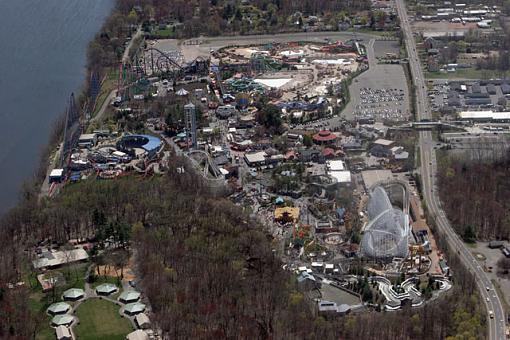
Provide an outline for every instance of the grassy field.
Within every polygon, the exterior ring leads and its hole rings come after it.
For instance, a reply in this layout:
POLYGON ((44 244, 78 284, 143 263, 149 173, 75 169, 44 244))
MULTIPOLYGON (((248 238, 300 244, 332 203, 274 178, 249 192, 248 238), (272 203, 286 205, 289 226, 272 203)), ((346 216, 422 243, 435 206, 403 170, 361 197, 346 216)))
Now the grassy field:
POLYGON ((167 29, 163 29, 154 31, 153 33, 154 35, 159 37, 160 38, 168 39, 175 38, 175 32, 172 30, 168 28, 167 29))
POLYGON ((102 84, 100 92, 96 101, 96 105, 94 111, 91 115, 92 117, 96 116, 101 107, 104 103, 111 91, 117 86, 119 75, 119 71, 117 68, 113 68, 109 71, 108 75, 102 84))
POLYGON ((129 321, 121 317, 118 312, 120 307, 108 301, 99 299, 89 299, 79 306, 76 311, 76 315, 79 319, 80 323, 75 328, 75 332, 78 338, 82 340, 107 339, 114 340, 118 339, 119 340, 125 339, 126 335, 132 331, 132 327, 129 321))

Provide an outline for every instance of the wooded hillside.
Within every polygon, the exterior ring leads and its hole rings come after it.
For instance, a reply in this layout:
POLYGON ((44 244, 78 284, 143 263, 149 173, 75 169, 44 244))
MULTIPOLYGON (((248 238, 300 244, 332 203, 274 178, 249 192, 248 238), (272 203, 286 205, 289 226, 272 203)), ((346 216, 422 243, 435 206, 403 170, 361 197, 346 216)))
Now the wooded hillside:
POLYGON ((510 158, 492 162, 480 161, 471 161, 467 159, 450 157, 442 155, 439 169, 439 189, 443 205, 454 228, 465 240, 470 241, 477 239, 485 240, 496 239, 508 239, 510 235, 510 184, 509 176, 510 172, 510 158))

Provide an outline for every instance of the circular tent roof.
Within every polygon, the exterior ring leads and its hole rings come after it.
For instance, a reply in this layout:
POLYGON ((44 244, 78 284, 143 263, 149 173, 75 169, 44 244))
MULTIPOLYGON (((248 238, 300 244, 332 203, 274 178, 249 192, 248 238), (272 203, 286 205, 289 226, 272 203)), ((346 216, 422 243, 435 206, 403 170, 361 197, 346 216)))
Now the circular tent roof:
POLYGON ((68 303, 62 302, 58 302, 49 306, 47 310, 49 314, 59 314, 66 313, 71 307, 68 303))
POLYGON ((329 142, 334 141, 337 137, 336 135, 332 133, 328 130, 323 130, 317 133, 318 134, 313 135, 313 140, 317 142, 329 142))
POLYGON ((97 294, 108 295, 114 293, 116 290, 117 292, 117 286, 113 284, 109 283, 105 283, 96 287, 96 292, 97 294))
POLYGON ((137 301, 140 297, 140 293, 136 291, 132 290, 128 290, 130 291, 125 291, 119 296, 119 300, 126 303, 133 302, 137 301))
POLYGON ((74 317, 70 315, 66 314, 62 315, 57 315, 53 317, 52 321, 51 321, 53 325, 58 326, 65 325, 69 325, 74 321, 74 317))
POLYGON ((82 298, 85 294, 84 290, 77 288, 72 288, 67 290, 63 293, 64 300, 65 299, 72 299, 70 300, 78 299, 82 298))
POLYGON ((144 311, 146 306, 144 304, 137 302, 135 303, 130 303, 126 305, 125 304, 124 312, 127 314, 135 314, 140 313, 144 311))

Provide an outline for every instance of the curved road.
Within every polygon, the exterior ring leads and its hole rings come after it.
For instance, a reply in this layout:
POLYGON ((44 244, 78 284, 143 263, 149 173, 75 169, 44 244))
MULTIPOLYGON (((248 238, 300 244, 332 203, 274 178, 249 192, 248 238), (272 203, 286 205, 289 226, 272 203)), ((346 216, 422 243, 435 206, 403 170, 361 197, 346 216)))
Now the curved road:
MULTIPOLYGON (((506 317, 500 300, 492 283, 472 254, 452 228, 441 206, 436 184, 436 176, 437 166, 432 135, 431 131, 421 131, 419 137, 421 153, 421 171, 423 192, 427 206, 438 226, 445 234, 450 248, 456 250, 462 262, 474 276, 488 314, 491 310, 494 314, 494 318, 488 318, 489 334, 489 339, 499 340, 505 339, 506 317)), ((414 39, 403 0, 395 0, 407 48, 413 80, 416 88, 417 114, 417 119, 431 119, 431 112, 428 106, 428 102, 425 79, 421 67, 414 39)))

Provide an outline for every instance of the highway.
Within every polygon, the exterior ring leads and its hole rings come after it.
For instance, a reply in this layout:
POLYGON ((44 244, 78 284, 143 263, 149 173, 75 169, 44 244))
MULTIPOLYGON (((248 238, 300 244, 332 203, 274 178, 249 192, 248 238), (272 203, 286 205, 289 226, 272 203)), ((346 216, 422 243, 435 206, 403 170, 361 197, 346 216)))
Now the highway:
MULTIPOLYGON (((441 204, 437 190, 436 179, 437 163, 434 148, 434 143, 431 131, 420 131, 419 138, 421 157, 421 171, 423 195, 429 211, 436 222, 437 226, 446 236, 449 247, 457 252, 459 257, 463 263, 474 276, 482 298, 487 310, 487 316, 491 310, 494 314, 494 318, 488 318, 489 339, 499 340, 505 339, 506 317, 500 300, 494 286, 478 262, 453 229, 446 216, 441 204)), ((409 58, 411 72, 416 89, 416 99, 417 119, 431 119, 431 112, 429 107, 425 79, 421 67, 415 43, 405 5, 403 0, 396 0, 396 4, 401 23, 409 58)))

